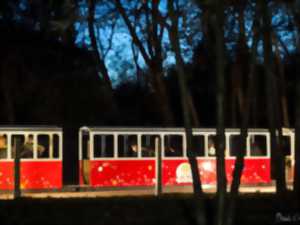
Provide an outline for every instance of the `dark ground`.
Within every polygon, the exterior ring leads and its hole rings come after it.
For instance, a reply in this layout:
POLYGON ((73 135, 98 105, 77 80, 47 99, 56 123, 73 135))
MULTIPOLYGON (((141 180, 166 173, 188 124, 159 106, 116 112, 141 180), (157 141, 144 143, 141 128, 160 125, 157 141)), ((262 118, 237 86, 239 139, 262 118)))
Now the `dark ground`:
MULTIPOLYGON (((195 205, 195 201, 191 195, 165 195, 159 198, 151 197, 118 197, 108 198, 86 199, 32 199, 6 200, 0 201, 0 216, 1 224, 54 224, 103 225, 115 225, 119 224, 132 225, 136 224, 193 225, 194 221, 193 209, 195 205)), ((244 195, 239 199, 239 206, 237 212, 238 217, 236 223, 240 225, 268 225, 274 224, 278 225, 287 224, 293 225, 300 224, 300 212, 296 210, 294 198, 290 197, 284 203, 278 204, 273 195, 267 194, 250 194, 244 195), (290 219, 287 222, 283 222, 283 216, 290 219), (277 220, 280 213, 281 217, 280 221, 277 220)), ((213 222, 215 209, 214 204, 214 197, 210 195, 206 200, 206 205, 210 222, 213 222)))

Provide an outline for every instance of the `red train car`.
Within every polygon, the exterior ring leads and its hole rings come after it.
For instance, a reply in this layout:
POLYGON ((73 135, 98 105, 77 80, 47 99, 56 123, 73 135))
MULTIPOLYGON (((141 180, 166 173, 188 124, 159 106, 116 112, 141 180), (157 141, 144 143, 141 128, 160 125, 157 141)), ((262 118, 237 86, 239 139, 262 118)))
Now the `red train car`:
MULTIPOLYGON (((162 182, 163 186, 181 185, 191 185, 192 179, 190 165, 188 162, 184 128, 120 128, 82 127, 79 133, 79 151, 80 185, 88 185, 94 187, 118 187, 141 186, 153 186, 156 182, 156 164, 155 149, 159 146, 155 146, 155 140, 158 139, 161 144, 162 160, 162 182)), ((270 146, 270 135, 267 129, 250 129, 248 134, 245 161, 245 165, 241 180, 241 185, 249 185, 270 184, 272 181, 271 177, 270 146)), ((193 147, 192 151, 197 155, 198 166, 203 186, 214 186, 216 183, 216 164, 215 149, 214 145, 216 137, 216 129, 193 129, 193 147)), ((233 169, 238 146, 240 133, 238 129, 226 129, 226 172, 227 180, 231 183, 233 169)), ((286 166, 287 179, 291 182, 294 162, 294 133, 290 130, 283 129, 283 133, 284 137, 283 148, 288 162, 286 166)))
POLYGON ((20 188, 24 190, 55 189, 62 189, 62 129, 55 127, 0 127, 0 190, 14 190, 14 178, 15 156, 16 148, 20 153, 20 188))

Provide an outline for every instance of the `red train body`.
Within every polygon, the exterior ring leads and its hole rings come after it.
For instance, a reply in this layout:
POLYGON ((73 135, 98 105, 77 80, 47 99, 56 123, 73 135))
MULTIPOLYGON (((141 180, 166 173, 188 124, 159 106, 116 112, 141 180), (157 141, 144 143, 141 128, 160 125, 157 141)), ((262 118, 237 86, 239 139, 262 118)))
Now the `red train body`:
MULTIPOLYGON (((94 187, 114 187, 118 186, 122 187, 139 186, 154 186, 156 181, 155 170, 155 160, 145 159, 147 160, 132 160, 94 160, 89 162, 90 164, 89 184, 94 187)), ((181 185, 191 185, 192 181, 192 178, 189 164, 187 159, 170 159, 172 160, 164 159, 162 165, 162 183, 164 186, 181 185)), ((266 158, 261 158, 257 159, 245 159, 245 168, 242 177, 241 183, 246 185, 265 184, 271 183, 270 168, 270 160, 266 158)), ((216 185, 216 159, 204 159, 197 159, 202 185, 216 185)), ((226 162, 226 173, 228 182, 231 182, 235 159, 228 159, 226 162)), ((83 178, 81 175, 81 184, 85 184, 83 178)))
MULTIPOLYGON (((37 190, 46 189, 58 189, 62 188, 62 161, 23 161, 20 165, 20 185, 21 189, 39 189, 37 190)), ((14 161, 8 162, 0 162, 0 190, 14 190, 14 161)))
MULTIPOLYGON (((106 187, 123 187, 154 186, 157 182, 157 169, 161 170, 163 186, 180 186, 192 184, 192 177, 187 155, 192 151, 196 154, 201 181, 203 186, 211 187, 216 185, 216 161, 214 145, 216 133, 215 129, 193 129, 193 149, 189 151, 186 147, 184 130, 179 128, 112 128, 82 127, 79 132, 79 185, 97 188, 106 187), (162 154, 161 168, 156 167, 158 158, 156 154, 159 150, 162 154)), ((15 153, 19 143, 20 152, 22 150, 21 146, 25 146, 28 140, 31 139, 31 155, 21 155, 20 164, 20 186, 22 190, 50 190, 63 188, 62 146, 63 136, 61 128, 51 127, 0 127, 0 190, 14 190, 15 153)), ((241 185, 250 185, 271 184, 270 137, 268 131, 263 129, 250 129, 248 135, 244 169, 241 180, 241 185)), ((231 181, 238 146, 239 136, 239 129, 226 129, 226 174, 229 185, 231 181)), ((284 130, 283 148, 287 162, 286 167, 287 181, 292 182, 294 164, 294 132, 290 130, 284 130)))
MULTIPOLYGON (((154 186, 156 182, 156 162, 157 158, 153 155, 149 156, 149 149, 154 148, 154 139, 159 138, 161 145, 160 149, 162 152, 162 186, 185 185, 192 185, 192 180, 191 171, 187 156, 188 152, 185 142, 185 134, 183 129, 147 128, 149 129, 127 128, 82 128, 80 134, 80 160, 79 164, 80 172, 80 184, 95 187, 119 187, 142 186, 154 186), (135 155, 130 154, 130 147, 135 146, 135 155), (175 150, 171 155, 167 153, 169 149, 175 150), (178 154, 174 153, 177 150, 178 154)), ((241 180, 241 185, 252 185, 271 184, 270 136, 267 130, 263 129, 250 129, 248 137, 244 168, 241 180)), ((194 138, 200 140, 194 140, 194 152, 198 152, 197 159, 199 172, 202 185, 211 187, 216 185, 216 159, 214 155, 210 155, 210 150, 212 142, 209 138, 215 138, 216 133, 215 129, 195 129, 193 132, 194 138)), ((235 161, 236 147, 238 147, 239 131, 236 129, 228 129, 226 132, 226 175, 228 183, 231 183, 235 161)), ((288 182, 292 179, 294 147, 294 136, 293 132, 285 130, 284 135, 284 151, 286 151, 286 159, 289 163, 286 168, 288 182)))
POLYGON ((42 190, 60 189, 63 187, 62 172, 62 129, 55 127, 0 127, 0 190, 13 190, 15 187, 14 183, 15 179, 15 159, 16 149, 19 149, 20 153, 20 188, 24 190, 42 190), (30 146, 28 147, 31 154, 22 155, 23 147, 26 143, 30 146), (43 146, 43 152, 39 152, 40 146, 43 146), (32 140, 32 143, 27 143, 28 139, 32 140))

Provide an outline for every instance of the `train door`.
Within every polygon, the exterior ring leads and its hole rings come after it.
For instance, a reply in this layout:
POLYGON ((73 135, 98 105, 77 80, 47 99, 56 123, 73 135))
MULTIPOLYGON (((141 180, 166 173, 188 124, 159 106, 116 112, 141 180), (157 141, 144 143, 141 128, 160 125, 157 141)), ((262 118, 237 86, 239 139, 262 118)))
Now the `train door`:
POLYGON ((90 132, 89 132, 83 128, 80 130, 79 139, 79 161, 80 165, 79 166, 80 170, 79 174, 80 178, 79 177, 80 185, 89 185, 90 183, 90 155, 91 157, 90 150, 90 132))
POLYGON ((282 146, 282 150, 285 157, 285 169, 286 181, 289 186, 290 183, 291 185, 293 181, 294 163, 294 133, 293 133, 289 130, 283 129, 283 133, 282 146))

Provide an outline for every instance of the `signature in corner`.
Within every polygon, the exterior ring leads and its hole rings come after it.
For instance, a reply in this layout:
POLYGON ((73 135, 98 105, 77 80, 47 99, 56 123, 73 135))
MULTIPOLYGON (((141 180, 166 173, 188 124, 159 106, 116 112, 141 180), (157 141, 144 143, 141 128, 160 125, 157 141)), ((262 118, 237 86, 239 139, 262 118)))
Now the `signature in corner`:
POLYGON ((289 222, 300 222, 300 213, 285 213, 277 212, 276 215, 276 223, 289 222))

